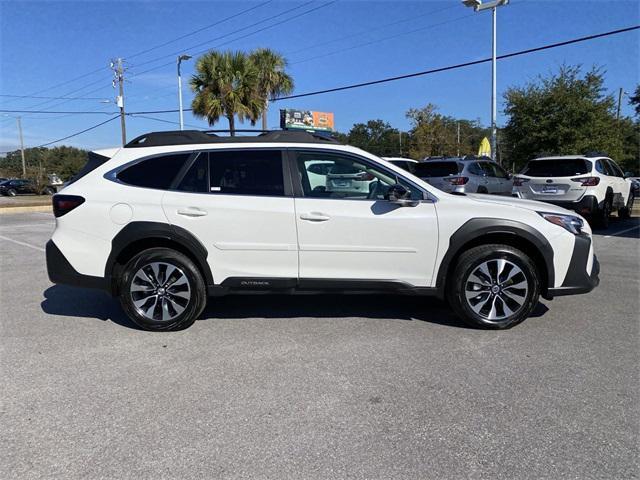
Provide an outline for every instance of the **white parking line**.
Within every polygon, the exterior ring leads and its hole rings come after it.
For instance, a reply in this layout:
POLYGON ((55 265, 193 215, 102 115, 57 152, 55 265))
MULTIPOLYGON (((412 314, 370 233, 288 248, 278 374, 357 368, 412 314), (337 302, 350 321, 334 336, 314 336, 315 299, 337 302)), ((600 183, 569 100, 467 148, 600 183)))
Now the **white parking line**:
POLYGON ((609 238, 614 237, 627 232, 640 228, 640 225, 636 225, 636 226, 620 231, 610 235, 604 236, 604 238, 609 238))
POLYGON ((0 240, 3 240, 11 242, 20 245, 25 246, 42 252, 46 252, 44 248, 27 243, 16 240, 0 235, 0 240))

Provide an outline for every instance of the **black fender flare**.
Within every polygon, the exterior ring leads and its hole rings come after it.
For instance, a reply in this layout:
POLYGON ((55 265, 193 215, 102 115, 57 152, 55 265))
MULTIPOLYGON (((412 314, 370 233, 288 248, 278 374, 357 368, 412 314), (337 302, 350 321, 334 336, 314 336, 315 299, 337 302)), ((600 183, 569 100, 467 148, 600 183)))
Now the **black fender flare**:
POLYGON ((466 222, 451 236, 448 249, 439 266, 436 278, 436 287, 440 296, 444 297, 444 292, 447 276, 453 260, 461 253, 466 245, 483 236, 495 234, 506 234, 521 238, 527 241, 537 249, 544 261, 547 273, 547 288, 553 288, 555 280, 554 263, 553 264, 554 254, 553 249, 543 234, 531 226, 521 222, 507 219, 485 218, 474 218, 466 222))
POLYGON ((127 224, 112 240, 112 248, 105 266, 105 278, 112 286, 112 276, 118 257, 129 245, 142 240, 163 240, 178 244, 182 247, 193 257, 204 276, 207 285, 214 285, 212 272, 207 261, 208 253, 206 247, 192 234, 179 226, 156 222, 137 221, 127 224))

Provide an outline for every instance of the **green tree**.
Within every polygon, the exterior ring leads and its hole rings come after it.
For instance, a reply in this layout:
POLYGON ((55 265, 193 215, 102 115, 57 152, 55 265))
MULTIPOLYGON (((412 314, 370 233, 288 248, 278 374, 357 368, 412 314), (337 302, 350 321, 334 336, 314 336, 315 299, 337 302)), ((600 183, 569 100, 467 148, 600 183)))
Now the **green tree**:
POLYGON ((456 118, 439 114, 435 105, 429 103, 425 107, 417 109, 410 109, 406 114, 412 125, 412 129, 410 133, 410 154, 412 158, 422 158, 430 156, 450 156, 475 154, 483 137, 489 135, 489 130, 482 127, 478 121, 474 121, 456 118), (460 132, 458 141, 458 128, 460 132))
MULTIPOLYGON (((78 148, 67 146, 60 146, 52 148, 29 148, 25 149, 25 159, 27 174, 28 178, 44 181, 46 175, 54 173, 58 174, 62 180, 66 180, 77 173, 86 161, 86 151, 78 148)), ((16 150, 8 153, 4 158, 0 158, 0 176, 7 177, 22 177, 22 163, 20 151, 16 150)))
POLYGON ((636 116, 640 117, 640 83, 636 88, 633 95, 630 98, 629 104, 633 106, 635 108, 635 112, 636 116))
POLYGON ((250 53, 249 58, 257 68, 257 82, 258 94, 264 98, 264 108, 262 112, 262 129, 267 131, 267 115, 269 99, 277 96, 290 94, 294 88, 294 82, 291 76, 286 73, 285 70, 287 63, 286 59, 278 53, 266 48, 260 48, 250 53))
POLYGON ((256 66, 246 54, 238 51, 234 52, 228 51, 224 52, 210 51, 199 58, 196 63, 196 74, 192 76, 189 84, 196 95, 192 103, 192 110, 194 115, 206 118, 210 126, 216 123, 222 115, 228 119, 231 136, 235 135, 235 117, 242 122, 248 119, 254 126, 264 108, 265 98, 258 89, 259 74, 256 66))
MULTIPOLYGON (((360 123, 354 124, 346 137, 346 142, 352 145, 363 149, 375 155, 384 156, 401 156, 401 151, 400 136, 401 132, 397 129, 392 127, 389 123, 379 119, 374 120, 370 120, 365 123, 360 123)), ((408 135, 403 134, 405 143, 408 135)))
POLYGON ((545 77, 541 77, 523 87, 511 87, 504 93, 505 109, 508 120, 504 130, 504 140, 510 153, 509 163, 521 165, 528 160, 543 153, 560 155, 581 154, 591 151, 605 152, 619 161, 624 154, 623 139, 615 115, 615 101, 613 96, 605 93, 604 84, 604 73, 596 67, 583 74, 580 66, 562 66, 558 73, 545 77))

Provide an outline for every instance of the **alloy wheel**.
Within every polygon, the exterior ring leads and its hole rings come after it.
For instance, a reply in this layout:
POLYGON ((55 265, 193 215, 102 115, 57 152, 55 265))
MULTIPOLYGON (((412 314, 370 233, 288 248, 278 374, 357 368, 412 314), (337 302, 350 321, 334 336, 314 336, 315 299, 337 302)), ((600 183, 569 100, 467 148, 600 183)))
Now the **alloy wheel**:
POLYGON ((130 287, 130 293, 135 309, 142 315, 151 320, 158 321, 171 321, 180 315, 187 307, 191 298, 191 288, 188 279, 182 269, 166 262, 152 262, 141 267, 134 275, 130 287))
POLYGON ((465 297, 470 308, 478 315, 487 321, 493 323, 497 323, 519 312, 525 303, 529 289, 529 283, 522 269, 512 262, 505 259, 494 259, 486 261, 475 267, 465 282, 465 297))

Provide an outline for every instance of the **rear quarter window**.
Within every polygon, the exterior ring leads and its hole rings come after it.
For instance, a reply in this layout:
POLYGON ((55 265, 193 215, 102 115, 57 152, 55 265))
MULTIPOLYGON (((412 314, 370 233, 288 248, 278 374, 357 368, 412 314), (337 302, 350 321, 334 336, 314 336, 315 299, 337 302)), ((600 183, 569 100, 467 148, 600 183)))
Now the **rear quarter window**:
POLYGON ((548 160, 533 160, 528 163, 521 172, 521 174, 533 177, 566 177, 587 174, 593 169, 590 161, 582 159, 550 159, 548 160))
POLYGON ((140 187, 165 190, 169 188, 176 176, 190 156, 190 153, 185 153, 166 155, 145 159, 126 168, 117 174, 117 179, 126 184, 140 187))
POLYGON ((457 175, 461 170, 461 169, 457 162, 451 161, 429 161, 421 163, 415 165, 414 174, 419 177, 444 177, 452 175, 457 175))

